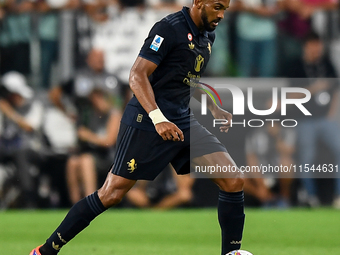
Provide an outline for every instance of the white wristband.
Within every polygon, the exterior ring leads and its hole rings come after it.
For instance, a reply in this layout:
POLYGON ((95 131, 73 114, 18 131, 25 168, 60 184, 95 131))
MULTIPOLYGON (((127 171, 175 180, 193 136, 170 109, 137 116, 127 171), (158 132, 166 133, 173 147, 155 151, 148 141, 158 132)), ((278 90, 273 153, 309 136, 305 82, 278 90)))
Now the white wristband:
POLYGON ((163 114, 159 108, 158 108, 154 110, 150 112, 149 111, 149 116, 153 123, 155 125, 162 122, 170 122, 163 114))

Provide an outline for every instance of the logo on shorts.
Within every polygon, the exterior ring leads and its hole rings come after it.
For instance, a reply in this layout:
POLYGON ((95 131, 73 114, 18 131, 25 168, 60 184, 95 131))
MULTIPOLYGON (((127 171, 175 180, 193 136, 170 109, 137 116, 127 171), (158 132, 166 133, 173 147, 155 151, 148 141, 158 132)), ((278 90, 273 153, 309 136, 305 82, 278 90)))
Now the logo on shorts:
POLYGON ((143 116, 142 114, 138 114, 137 117, 136 121, 138 122, 142 122, 143 116))
POLYGON ((164 39, 164 38, 156 34, 150 46, 150 50, 151 49, 157 52, 159 49, 164 39))
POLYGON ((131 172, 132 174, 137 167, 137 163, 136 163, 135 159, 131 159, 128 163, 127 161, 128 169, 129 172, 130 170, 130 174, 131 172))

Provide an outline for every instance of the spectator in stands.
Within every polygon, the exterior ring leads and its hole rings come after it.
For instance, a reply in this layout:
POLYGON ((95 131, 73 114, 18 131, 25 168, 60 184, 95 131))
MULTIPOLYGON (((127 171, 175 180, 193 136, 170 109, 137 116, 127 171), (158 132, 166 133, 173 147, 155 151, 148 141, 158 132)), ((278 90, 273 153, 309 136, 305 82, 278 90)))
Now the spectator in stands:
POLYGON ((236 23, 237 45, 237 65, 239 76, 244 77, 258 76, 263 77, 273 77, 276 75, 277 59, 277 30, 275 16, 279 11, 277 0, 270 0, 264 1, 258 0, 239 0, 236 4, 238 8, 237 9, 241 11, 237 17, 236 23))
POLYGON ((5 2, 1 4, 0 7, 0 22, 1 22, 5 15, 4 4, 5 2))
MULTIPOLYGON (((325 52, 324 44, 316 33, 310 31, 304 39, 303 50, 303 56, 292 63, 288 76, 292 78, 305 78, 303 79, 292 79, 291 83, 293 87, 304 87, 310 91, 312 98, 304 105, 313 116, 299 116, 299 123, 297 127, 297 145, 299 157, 299 164, 303 165, 308 164, 313 164, 316 156, 319 139, 323 142, 330 148, 334 155, 335 164, 340 166, 340 144, 339 127, 334 118, 339 100, 338 99, 338 89, 339 83, 336 73, 332 64, 325 52)), ((308 204, 313 207, 318 206, 319 202, 315 182, 307 172, 305 178, 301 179, 308 194, 308 204)), ((337 178, 335 191, 334 206, 340 209, 340 178, 337 178)))
POLYGON ((36 186, 34 183, 34 177, 31 172, 33 164, 38 165, 41 159, 38 153, 41 145, 40 137, 39 133, 42 122, 43 114, 43 105, 37 100, 33 100, 33 91, 27 84, 24 76, 17 72, 12 71, 5 74, 1 79, 0 94, 0 112, 3 116, 1 123, 2 130, 0 130, 0 162, 3 164, 13 163, 15 167, 15 175, 18 182, 17 188, 20 191, 21 197, 19 205, 22 207, 36 207, 36 186))
MULTIPOLYGON (((250 166, 269 166, 290 166, 293 162, 293 155, 295 148, 296 135, 294 128, 282 127, 276 122, 268 122, 265 127, 253 129, 251 133, 246 138, 246 145, 245 145, 247 165, 250 166)), ((290 204, 290 191, 292 179, 289 175, 290 174, 282 173, 276 176, 264 176, 260 173, 255 175, 246 176, 244 189, 246 194, 252 195, 260 201, 263 206, 269 206, 276 205, 279 207, 288 207, 290 204), (279 196, 274 195, 269 186, 266 183, 268 177, 274 180, 277 178, 279 189, 279 196)))
POLYGON ((2 20, 0 32, 0 75, 11 71, 17 71, 25 75, 30 74, 30 50, 31 28, 31 12, 34 8, 32 0, 6 0, 2 6, 2 10, 5 10, 6 14, 2 20))
POLYGON ((136 56, 140 49, 139 45, 143 44, 144 37, 157 19, 157 12, 147 8, 143 0, 134 0, 126 1, 120 0, 115 8, 115 10, 106 22, 98 24, 93 36, 92 45, 96 48, 101 48, 105 53, 105 70, 110 73, 114 74, 120 81, 123 86, 120 87, 125 103, 129 101, 132 95, 131 91, 128 85, 129 73, 136 56))
POLYGON ((114 96, 116 87, 118 87, 117 79, 113 76, 104 72, 104 53, 100 50, 96 49, 92 49, 88 56, 87 60, 88 68, 79 70, 73 79, 65 82, 59 86, 53 88, 50 92, 50 98, 54 105, 56 106, 72 119, 76 121, 78 140, 78 146, 74 149, 73 156, 70 157, 67 164, 67 177, 69 185, 70 198, 73 203, 79 200, 81 195, 81 189, 84 188, 84 195, 88 195, 96 189, 97 185, 97 177, 96 166, 108 169, 107 162, 111 163, 111 148, 115 143, 119 125, 120 117, 120 112, 117 110, 112 110, 112 106, 107 96, 114 96), (65 95, 72 104, 66 104, 65 95))
POLYGON ((86 59, 89 53, 93 47, 92 44, 93 33, 95 30, 97 21, 103 22, 107 20, 108 16, 106 12, 106 3, 104 6, 104 12, 102 4, 98 7, 96 2, 104 2, 102 1, 82 1, 81 7, 79 11, 75 12, 75 49, 74 53, 75 63, 75 69, 77 70, 86 66, 87 66, 86 59), (99 18, 97 17, 97 13, 101 17, 99 18))
POLYGON ((96 22, 104 22, 108 20, 109 18, 107 9, 109 5, 113 4, 114 5, 118 4, 115 2, 117 1, 108 1, 94 0, 92 1, 84 1, 83 6, 86 13, 90 18, 96 22))
POLYGON ((312 28, 311 20, 313 15, 316 11, 325 10, 323 11, 336 9, 339 4, 339 0, 281 0, 280 5, 285 14, 283 19, 279 22, 280 36, 280 60, 281 64, 282 74, 286 74, 286 70, 289 69, 289 64, 295 59, 302 55, 303 47, 303 39, 309 32, 312 28))
POLYGON ((191 0, 146 0, 146 4, 157 10, 163 10, 171 12, 180 11, 183 6, 188 6, 191 4, 191 0))
POLYGON ((40 87, 46 89, 50 88, 51 78, 51 73, 52 65, 56 62, 58 55, 58 43, 59 31, 58 27, 59 21, 59 11, 67 9, 76 9, 79 5, 79 0, 68 0, 64 5, 56 2, 55 3, 47 0, 36 1, 35 9, 39 12, 38 34, 40 41, 40 64, 41 82, 40 87))
POLYGON ((84 196, 86 196, 94 192, 97 188, 97 171, 105 172, 106 173, 111 165, 114 154, 114 147, 118 133, 119 125, 121 117, 121 112, 113 108, 109 97, 105 91, 99 88, 94 88, 88 97, 91 103, 91 107, 88 112, 88 122, 86 126, 84 123, 78 127, 77 132, 79 141, 77 150, 74 155, 69 158, 67 164, 67 179, 71 202, 75 203, 84 196))
POLYGON ((115 76, 104 71, 104 62, 105 60, 103 51, 99 49, 91 49, 86 59, 87 67, 78 70, 73 78, 63 82, 60 86, 56 86, 50 90, 49 97, 53 104, 64 113, 72 119, 79 121, 82 118, 81 113, 88 106, 89 102, 87 96, 96 85, 100 85, 108 89, 114 94, 119 87, 118 81, 115 76), (63 101, 62 99, 65 95, 69 100, 63 101))
POLYGON ((323 10, 335 10, 339 4, 338 0, 282 0, 281 5, 282 8, 287 11, 286 19, 284 19, 284 22, 280 25, 284 32, 288 33, 296 38, 303 39, 312 28, 311 25, 311 19, 313 15, 316 11, 323 10))

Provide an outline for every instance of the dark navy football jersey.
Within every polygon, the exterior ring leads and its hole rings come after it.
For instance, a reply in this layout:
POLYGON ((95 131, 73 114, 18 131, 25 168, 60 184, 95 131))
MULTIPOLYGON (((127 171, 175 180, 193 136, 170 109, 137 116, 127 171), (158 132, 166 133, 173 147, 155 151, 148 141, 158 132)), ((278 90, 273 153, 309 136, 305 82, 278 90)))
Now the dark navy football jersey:
MULTIPOLYGON (((149 79, 155 95, 156 103, 167 119, 174 123, 181 129, 189 128, 191 113, 189 106, 190 99, 197 83, 205 69, 210 57, 212 45, 216 34, 205 32, 201 33, 190 17, 189 12, 189 8, 184 7, 181 11, 175 13, 167 16, 153 26, 141 49, 139 56, 155 63, 157 67, 149 79)), ((141 129, 155 131, 154 127, 146 112, 134 96, 128 104, 123 115, 122 122, 128 125, 141 129)))

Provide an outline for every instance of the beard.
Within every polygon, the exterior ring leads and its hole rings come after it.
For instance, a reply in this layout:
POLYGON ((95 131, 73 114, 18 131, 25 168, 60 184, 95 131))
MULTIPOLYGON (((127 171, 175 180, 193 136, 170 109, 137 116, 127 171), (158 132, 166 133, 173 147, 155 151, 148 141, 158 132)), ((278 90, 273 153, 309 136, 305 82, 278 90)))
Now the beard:
POLYGON ((204 28, 207 32, 211 32, 215 30, 216 28, 216 27, 211 25, 212 22, 217 22, 217 23, 222 19, 217 19, 210 22, 209 23, 207 13, 205 7, 203 7, 201 17, 201 19, 203 23, 204 28))

